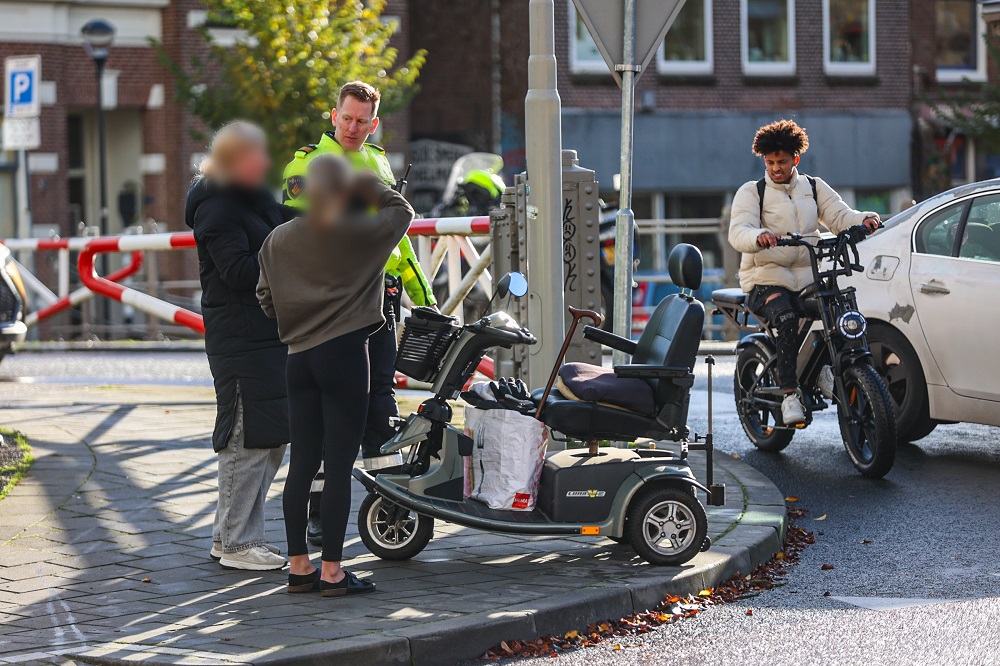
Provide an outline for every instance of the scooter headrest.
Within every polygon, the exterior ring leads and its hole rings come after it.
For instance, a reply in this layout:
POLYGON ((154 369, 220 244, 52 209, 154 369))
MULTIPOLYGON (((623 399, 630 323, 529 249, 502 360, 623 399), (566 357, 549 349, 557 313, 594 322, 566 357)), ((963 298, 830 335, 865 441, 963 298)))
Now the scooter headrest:
POLYGON ((701 287, 703 272, 703 259, 701 251, 693 245, 683 243, 675 246, 668 257, 668 269, 670 277, 675 286, 695 290, 701 287))

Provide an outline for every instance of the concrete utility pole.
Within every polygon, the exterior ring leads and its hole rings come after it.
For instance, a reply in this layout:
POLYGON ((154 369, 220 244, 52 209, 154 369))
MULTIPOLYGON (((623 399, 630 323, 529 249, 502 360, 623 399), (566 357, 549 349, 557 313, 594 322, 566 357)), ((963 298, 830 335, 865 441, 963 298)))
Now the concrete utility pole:
POLYGON ((561 122, 561 102, 557 89, 553 0, 529 0, 529 31, 528 90, 525 100, 525 127, 527 171, 529 188, 527 218, 529 288, 529 322, 540 343, 531 347, 528 382, 530 386, 540 386, 544 384, 557 358, 565 332, 565 312, 563 286, 562 231, 561 122))

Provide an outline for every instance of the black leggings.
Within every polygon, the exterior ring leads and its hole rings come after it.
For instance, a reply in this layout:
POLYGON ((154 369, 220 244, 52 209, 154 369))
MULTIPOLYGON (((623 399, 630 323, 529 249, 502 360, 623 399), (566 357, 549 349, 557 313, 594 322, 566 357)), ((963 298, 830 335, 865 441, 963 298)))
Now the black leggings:
POLYGON ((289 408, 291 445, 290 463, 283 496, 283 506, 288 552, 292 556, 307 554, 306 533, 310 486, 323 460, 326 478, 322 497, 323 561, 340 561, 351 507, 351 473, 360 448, 367 415, 369 383, 368 338, 371 329, 366 328, 333 339, 309 350, 289 354, 286 369, 289 408))
POLYGON ((762 286, 754 287, 748 298, 748 305, 752 311, 761 314, 777 330, 777 352, 776 367, 780 388, 787 391, 798 389, 797 367, 797 358, 801 341, 799 330, 799 314, 797 304, 797 295, 781 286, 762 286), (778 294, 770 302, 766 301, 773 294, 778 294))

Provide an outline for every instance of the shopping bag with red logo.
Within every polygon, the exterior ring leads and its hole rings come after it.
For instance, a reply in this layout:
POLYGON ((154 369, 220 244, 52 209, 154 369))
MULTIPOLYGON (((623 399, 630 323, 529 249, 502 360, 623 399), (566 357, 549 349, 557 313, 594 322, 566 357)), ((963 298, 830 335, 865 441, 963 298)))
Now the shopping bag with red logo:
POLYGON ((469 496, 483 502, 493 509, 530 510, 534 508, 547 444, 547 429, 542 423, 531 417, 506 409, 480 409, 465 407, 466 432, 474 441, 473 453, 467 466, 466 485, 469 496))

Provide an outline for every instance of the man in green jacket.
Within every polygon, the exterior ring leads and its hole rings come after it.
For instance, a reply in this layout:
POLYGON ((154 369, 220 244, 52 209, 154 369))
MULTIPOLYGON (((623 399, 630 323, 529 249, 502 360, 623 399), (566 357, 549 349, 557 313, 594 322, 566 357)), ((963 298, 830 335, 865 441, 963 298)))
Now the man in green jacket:
MULTIPOLYGON (((380 446, 394 435, 393 420, 399 417, 394 391, 394 362, 396 351, 395 323, 398 312, 401 285, 415 306, 436 306, 430 283, 423 274, 408 237, 404 236, 386 265, 385 325, 369 338, 370 390, 367 423, 362 446, 362 454, 367 468, 377 468, 392 462, 380 460, 380 446)), ((378 111, 380 92, 369 84, 356 81, 345 84, 340 90, 337 107, 330 112, 334 130, 324 132, 318 143, 304 146, 298 150, 283 172, 283 198, 288 205, 301 208, 307 204, 304 195, 307 166, 317 155, 333 154, 345 157, 355 168, 371 171, 391 187, 396 182, 383 148, 367 142, 368 137, 375 132, 379 124, 378 111)), ((320 501, 323 485, 322 468, 312 488, 308 535, 311 543, 321 545, 320 501)))

